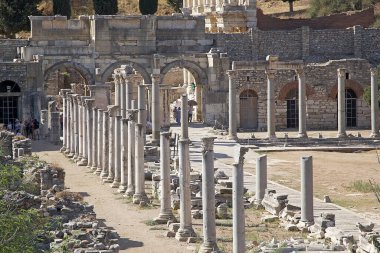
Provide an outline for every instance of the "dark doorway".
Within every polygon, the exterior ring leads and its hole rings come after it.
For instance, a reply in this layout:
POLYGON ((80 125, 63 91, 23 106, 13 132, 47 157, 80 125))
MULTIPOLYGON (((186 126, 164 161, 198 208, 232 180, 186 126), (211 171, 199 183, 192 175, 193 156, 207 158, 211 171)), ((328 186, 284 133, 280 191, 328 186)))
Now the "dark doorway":
POLYGON ((0 83, 0 123, 3 124, 7 124, 11 122, 13 126, 15 121, 18 117, 18 102, 21 90, 18 84, 12 81, 7 80, 0 83))
POLYGON ((258 114, 257 110, 258 104, 258 97, 255 91, 251 90, 244 90, 240 95, 240 127, 244 129, 257 129, 258 121, 258 114))
POLYGON ((287 111, 287 128, 298 128, 299 124, 299 120, 298 105, 298 89, 291 89, 293 90, 289 91, 286 97, 287 111))

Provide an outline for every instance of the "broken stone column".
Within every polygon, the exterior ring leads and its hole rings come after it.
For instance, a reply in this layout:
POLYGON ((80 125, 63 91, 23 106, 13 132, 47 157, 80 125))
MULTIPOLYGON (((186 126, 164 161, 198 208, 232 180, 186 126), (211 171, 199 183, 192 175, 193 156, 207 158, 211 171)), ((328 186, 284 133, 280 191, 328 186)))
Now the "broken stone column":
MULTIPOLYGON (((96 107, 92 109, 90 113, 92 113, 92 129, 89 129, 90 131, 92 130, 92 145, 88 150, 89 153, 88 156, 91 156, 91 164, 88 165, 91 166, 91 171, 95 172, 97 170, 98 164, 97 166, 98 158, 98 107, 97 109, 96 107)), ((94 100, 94 104, 95 106, 95 102, 94 100)))
POLYGON ((344 68, 340 68, 337 70, 338 74, 338 132, 337 137, 339 138, 343 138, 347 136, 346 131, 346 118, 345 97, 345 87, 346 71, 344 68))
MULTIPOLYGON (((132 196, 135 192, 135 127, 137 111, 132 107, 134 109, 128 110, 127 114, 128 124, 128 177, 128 186, 126 192, 126 196, 132 196)), ((132 105, 134 104, 133 102, 132 105)))
POLYGON ((308 156, 304 157, 301 157, 301 222, 302 222, 307 226, 312 225, 314 222, 313 209, 313 169, 312 156, 308 156))
POLYGON ((233 194, 232 198, 233 212, 233 253, 245 253, 245 224, 244 205, 243 201, 244 193, 244 170, 243 172, 244 156, 247 151, 248 153, 248 148, 238 146, 235 155, 235 160, 233 166, 233 173, 232 177, 233 181, 233 194))
POLYGON ((103 159, 104 159, 103 154, 103 149, 102 151, 103 145, 103 112, 105 112, 101 109, 97 109, 97 149, 97 166, 96 170, 94 174, 99 175, 100 175, 102 171, 103 159))
POLYGON ((102 141, 103 139, 102 146, 102 173, 101 171, 100 176, 104 182, 105 181, 106 181, 108 177, 109 165, 109 112, 110 111, 107 110, 103 111, 102 124, 102 130, 103 128, 102 137, 102 141))
POLYGON ((181 129, 181 137, 179 141, 179 170, 180 192, 180 227, 177 232, 175 236, 177 240, 182 241, 186 241, 190 237, 194 237, 196 235, 192 227, 191 206, 190 174, 189 148, 188 129, 188 121, 186 120, 187 114, 187 95, 182 95, 182 111, 186 112, 185 119, 182 112, 181 129))
MULTIPOLYGON (((158 144, 159 142, 161 126, 160 107, 160 74, 153 74, 151 75, 152 81, 152 143, 154 144, 158 144)), ((185 120, 181 120, 181 122, 183 121, 185 120)))
POLYGON ((60 113, 58 112, 52 112, 50 113, 51 121, 50 138, 50 142, 55 145, 58 145, 60 142, 60 113))
POLYGON ((117 114, 118 106, 112 105, 108 106, 109 114, 109 136, 108 140, 109 148, 109 157, 108 162, 109 160, 108 167, 108 176, 105 182, 110 183, 112 183, 114 179, 115 161, 115 138, 116 140, 115 131, 115 118, 117 114))
POLYGON ((143 132, 143 128, 141 124, 136 124, 135 133, 135 188, 135 193, 133 196, 133 203, 138 204, 142 202, 143 202, 147 203, 148 199, 147 196, 145 192, 145 184, 144 161, 144 145, 143 138, 144 134, 143 132))
POLYGON ((370 138, 375 138, 379 137, 379 133, 378 116, 379 112, 378 103, 378 73, 377 68, 372 68, 370 69, 371 75, 371 133, 370 138))
POLYGON ((219 250, 216 241, 216 235, 215 212, 215 193, 214 170, 214 153, 213 149, 214 141, 217 137, 207 137, 202 139, 202 196, 203 218, 203 231, 204 239, 199 252, 218 252, 219 250))
POLYGON ((256 158, 256 189, 255 204, 257 205, 261 205, 261 201, 263 200, 265 194, 265 190, 267 187, 267 155, 263 155, 256 158))
POLYGON ((168 132, 161 133, 160 146, 160 169, 161 191, 161 205, 160 212, 158 217, 154 219, 157 223, 162 224, 166 224, 170 220, 174 222, 175 218, 172 212, 171 204, 170 183, 170 133, 168 132))
POLYGON ((228 74, 229 82, 229 134, 228 138, 231 139, 236 140, 237 138, 237 124, 236 126, 237 119, 236 114, 237 116, 236 107, 236 87, 234 81, 235 76, 236 78, 236 72, 234 71, 228 71, 227 74, 228 74))
POLYGON ((40 134, 42 139, 46 139, 46 138, 48 131, 48 110, 41 110, 41 116, 40 120, 41 124, 40 125, 40 134))
POLYGON ((121 119, 121 137, 120 135, 121 143, 121 173, 120 178, 121 178, 119 187, 118 192, 123 193, 125 193, 127 189, 128 171, 128 119, 123 118, 125 119, 121 119))
MULTIPOLYGON (((115 126, 114 153, 115 158, 114 167, 114 180, 111 186, 113 188, 117 188, 120 186, 121 176, 121 164, 122 166, 121 157, 121 122, 122 116, 116 116, 115 119, 115 126)), ((116 108, 119 109, 119 108, 120 107, 116 108)))
POLYGON ((275 94, 274 89, 275 83, 274 78, 275 80, 275 71, 271 70, 267 71, 266 70, 267 78, 267 138, 270 139, 276 138, 275 127, 275 94))
POLYGON ((297 69, 296 71, 298 78, 298 94, 299 100, 298 98, 299 108, 299 128, 298 137, 301 138, 307 138, 306 125, 306 90, 305 77, 304 70, 302 69, 297 69))

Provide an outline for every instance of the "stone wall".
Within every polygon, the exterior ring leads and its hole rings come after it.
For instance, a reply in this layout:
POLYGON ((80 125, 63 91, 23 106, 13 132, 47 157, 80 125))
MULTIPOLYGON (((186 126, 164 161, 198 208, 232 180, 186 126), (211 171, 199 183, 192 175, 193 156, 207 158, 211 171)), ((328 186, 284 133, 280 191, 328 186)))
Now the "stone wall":
POLYGON ((19 58, 17 52, 17 47, 26 46, 28 42, 27 40, 17 39, 1 39, 0 42, 0 61, 4 62, 9 61, 13 61, 13 59, 18 58, 19 58))
POLYGON ((364 27, 370 27, 373 23, 375 21, 374 8, 372 7, 362 11, 341 13, 323 17, 319 17, 311 19, 283 19, 272 17, 268 15, 264 15, 261 9, 257 9, 257 25, 258 29, 263 30, 291 30, 299 28, 303 26, 307 26, 313 29, 343 29, 357 25, 360 25, 364 27))
POLYGON ((12 158, 12 139, 14 136, 15 135, 11 132, 7 131, 0 131, 0 145, 1 151, 3 156, 11 156, 12 158))

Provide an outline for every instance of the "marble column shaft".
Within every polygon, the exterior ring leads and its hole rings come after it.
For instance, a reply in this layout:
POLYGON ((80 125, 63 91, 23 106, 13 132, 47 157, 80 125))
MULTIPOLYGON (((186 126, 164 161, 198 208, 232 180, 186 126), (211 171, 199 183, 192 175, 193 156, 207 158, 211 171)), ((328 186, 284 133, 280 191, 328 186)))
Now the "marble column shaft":
POLYGON ((143 201, 146 203, 148 199, 145 192, 145 182, 144 161, 144 155, 143 128, 141 124, 136 124, 135 133, 135 193, 133 196, 133 203, 140 203, 143 201))
POLYGON ((308 156, 304 157, 301 157, 301 222, 304 222, 308 224, 312 224, 314 222, 313 207, 313 167, 312 156, 308 156))
POLYGON ((346 119, 345 92, 345 88, 346 70, 342 68, 341 68, 337 70, 338 74, 338 132, 337 137, 339 138, 346 137, 346 119))
POLYGON ((128 174, 128 119, 124 118, 122 119, 121 120, 121 166, 120 184, 118 192, 123 193, 127 190, 128 174))
POLYGON ((145 144, 146 128, 146 117, 145 92, 145 86, 143 85, 139 85, 138 88, 138 123, 143 125, 144 133, 144 142, 145 144))
POLYGON ((262 155, 256 158, 256 191, 255 200, 257 205, 260 205, 262 200, 263 200, 265 192, 265 190, 267 187, 267 157, 266 155, 262 155))
POLYGON ((72 153, 72 144, 71 142, 73 133, 72 126, 73 114, 73 110, 71 104, 71 98, 70 94, 68 94, 66 103, 67 107, 67 130, 66 147, 65 154, 68 155, 71 153, 72 153))
POLYGON ((298 137, 301 138, 307 138, 306 123, 306 91, 305 74, 303 69, 298 69, 296 72, 298 76, 298 93, 299 99, 298 97, 299 117, 299 128, 298 137))
POLYGON ((97 114, 98 112, 97 119, 97 126, 98 130, 97 135, 97 168, 95 172, 96 175, 100 175, 102 171, 103 165, 103 158, 104 160, 103 153, 103 149, 102 151, 103 145, 103 115, 104 111, 101 109, 97 109, 97 114))
POLYGON ((159 216, 154 220, 160 224, 164 224, 171 220, 176 220, 172 212, 171 204, 170 183, 170 132, 162 132, 160 140, 160 176, 161 184, 160 207, 160 211, 159 216))
POLYGON ((234 82, 235 73, 230 71, 228 72, 229 82, 229 134, 228 138, 231 139, 237 139, 237 121, 236 102, 236 88, 234 82))
POLYGON ((135 131, 136 117, 137 111, 132 109, 133 110, 128 110, 127 116, 128 122, 128 159, 127 163, 128 167, 128 186, 126 191, 126 195, 128 196, 132 196, 135 192, 135 139, 135 131))
POLYGON ((106 180, 108 176, 109 166, 109 137, 110 139, 109 132, 109 112, 110 111, 107 110, 103 111, 102 124, 102 130, 103 128, 102 136, 102 141, 103 139, 102 146, 102 171, 100 175, 100 177, 104 180, 106 180))
POLYGON ((77 116, 78 134, 78 150, 77 161, 79 161, 83 158, 82 155, 82 147, 83 141, 82 143, 83 137, 82 133, 83 127, 82 129, 83 117, 83 112, 82 105, 80 99, 80 97, 78 97, 78 112, 77 116))
POLYGON ((126 110, 128 109, 127 106, 127 102, 126 85, 123 79, 120 79, 120 114, 124 119, 126 116, 126 110))
POLYGON ((267 76, 267 138, 271 139, 276 138, 275 129, 275 98, 274 89, 275 83, 274 85, 275 72, 273 71, 268 71, 266 72, 267 76))
POLYGON ((115 138, 116 140, 115 131, 115 118, 117 113, 116 111, 118 107, 119 106, 108 106, 109 112, 109 144, 109 157, 108 172, 108 176, 106 182, 112 183, 114 179, 115 161, 115 138))
POLYGON ((85 100, 86 106, 85 105, 86 111, 86 120, 84 125, 85 127, 85 132, 86 136, 84 140, 84 144, 85 155, 87 158, 87 163, 88 167, 91 167, 93 160, 93 156, 92 156, 94 141, 92 129, 94 128, 93 111, 93 109, 95 101, 94 99, 87 99, 85 100))
POLYGON ((152 74, 152 142, 155 143, 159 143, 160 133, 161 127, 160 106, 160 75, 158 74, 152 74))
POLYGON ((215 199, 214 164, 214 153, 213 149, 214 141, 217 137, 207 137, 202 139, 202 196, 203 218, 203 243, 200 248, 199 252, 218 252, 218 247, 216 242, 215 205, 215 199))
POLYGON ((186 94, 183 94, 181 97, 181 138, 183 139, 187 139, 189 138, 188 131, 188 98, 186 94))
POLYGON ((78 98, 76 98, 80 95, 75 95, 73 98, 74 117, 73 126, 74 124, 74 131, 75 135, 73 143, 74 143, 74 154, 72 158, 74 161, 78 158, 79 154, 79 125, 78 121, 79 115, 79 109, 78 98))
POLYGON ((98 157, 99 159, 98 152, 98 108, 93 108, 92 111, 92 146, 89 150, 89 156, 92 156, 92 163, 88 165, 92 166, 91 167, 91 169, 94 173, 97 169, 98 165, 98 157))
POLYGON ((370 137, 374 138, 379 137, 379 126, 378 122, 379 110, 378 101, 379 103, 378 96, 378 72, 377 68, 371 68, 370 73, 371 71, 371 133, 370 137))
MULTIPOLYGON (((117 115, 119 116, 115 116, 115 120, 114 127, 115 131, 114 148, 114 154, 115 158, 114 167, 114 180, 111 186, 113 188, 117 188, 120 186, 121 176, 121 167, 122 163, 121 154, 121 122, 122 116, 117 115)), ((116 108, 119 109, 119 108, 120 107, 116 108)))
POLYGON ((244 193, 244 172, 243 168, 244 160, 244 156, 248 149, 244 147, 238 147, 237 151, 235 155, 235 160, 233 166, 233 172, 232 176, 233 184, 233 192, 232 201, 233 209, 232 207, 233 217, 233 253, 245 253, 245 224, 244 205, 243 201, 244 193))

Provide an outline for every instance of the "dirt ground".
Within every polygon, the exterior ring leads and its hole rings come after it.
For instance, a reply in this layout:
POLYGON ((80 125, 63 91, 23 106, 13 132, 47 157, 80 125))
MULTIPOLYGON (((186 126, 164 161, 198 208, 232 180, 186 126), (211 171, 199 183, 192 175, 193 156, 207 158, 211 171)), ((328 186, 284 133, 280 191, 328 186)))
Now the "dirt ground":
MULTIPOLYGON (((322 200, 326 194, 330 197, 332 202, 378 220, 380 220, 380 204, 377 200, 373 192, 363 193, 361 187, 352 186, 354 182, 361 181, 368 186, 368 180, 372 179, 380 186, 380 166, 375 149, 374 151, 351 153, 305 151, 299 152, 270 152, 266 153, 268 157, 268 179, 297 190, 300 190, 300 156, 313 156, 314 195, 322 200)), ((247 160, 245 168, 247 172, 255 173, 255 165, 253 160, 247 160)))

